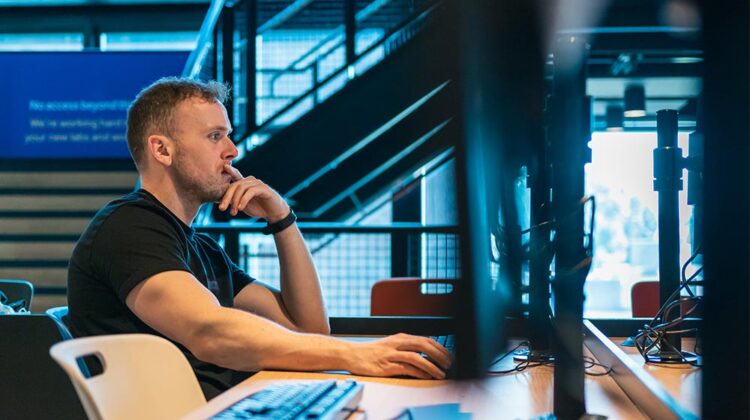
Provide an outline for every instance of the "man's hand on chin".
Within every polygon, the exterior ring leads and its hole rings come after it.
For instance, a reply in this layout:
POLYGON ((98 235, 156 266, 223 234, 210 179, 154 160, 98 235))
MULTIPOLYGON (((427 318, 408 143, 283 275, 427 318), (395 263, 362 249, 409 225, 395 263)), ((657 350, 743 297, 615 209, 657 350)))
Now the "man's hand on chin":
POLYGON ((218 205, 221 211, 230 210, 231 215, 236 215, 241 211, 251 217, 265 218, 271 224, 286 217, 290 213, 290 208, 281 196, 274 190, 260 180, 252 176, 244 177, 238 170, 227 163, 224 168, 226 172, 232 176, 232 181, 218 205))

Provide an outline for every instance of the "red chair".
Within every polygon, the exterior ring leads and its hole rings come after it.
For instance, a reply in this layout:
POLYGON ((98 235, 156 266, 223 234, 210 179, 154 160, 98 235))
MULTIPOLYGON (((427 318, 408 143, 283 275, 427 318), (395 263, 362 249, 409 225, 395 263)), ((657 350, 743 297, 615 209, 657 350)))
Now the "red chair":
MULTIPOLYGON (((660 294, 658 281, 644 281, 633 284, 631 290, 632 316, 650 318, 654 317, 660 309, 660 294)), ((683 314, 688 312, 695 304, 692 302, 683 302, 681 305, 681 310, 683 314)), ((700 317, 700 307, 692 313, 688 317, 700 317)))
POLYGON ((632 317, 638 317, 653 318, 657 313, 660 306, 659 302, 660 298, 658 281, 644 281, 633 284, 631 290, 632 317))
POLYGON ((371 291, 371 316, 452 316, 454 312, 453 303, 455 292, 455 279, 428 279, 404 277, 381 280, 374 284, 371 291))

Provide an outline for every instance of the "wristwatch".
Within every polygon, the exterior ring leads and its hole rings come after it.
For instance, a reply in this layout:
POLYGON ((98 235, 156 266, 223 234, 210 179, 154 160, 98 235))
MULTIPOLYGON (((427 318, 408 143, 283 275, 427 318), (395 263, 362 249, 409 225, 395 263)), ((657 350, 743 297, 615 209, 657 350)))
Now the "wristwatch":
POLYGON ((298 219, 294 212, 290 208, 290 213, 282 219, 273 223, 269 223, 263 228, 261 232, 265 235, 272 235, 280 232, 292 225, 298 219))

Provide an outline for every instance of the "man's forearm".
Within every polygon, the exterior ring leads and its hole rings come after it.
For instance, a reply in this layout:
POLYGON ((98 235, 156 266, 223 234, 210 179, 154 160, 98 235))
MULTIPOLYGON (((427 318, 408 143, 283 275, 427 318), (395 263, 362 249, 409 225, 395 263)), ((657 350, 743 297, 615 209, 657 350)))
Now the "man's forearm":
POLYGON ((350 359, 353 352, 349 343, 326 336, 315 334, 293 332, 267 319, 239 310, 228 308, 222 308, 213 319, 206 319, 202 327, 196 331, 193 340, 194 346, 187 346, 199 359, 235 370, 248 371, 258 371, 264 369, 295 370, 313 371, 337 369, 349 369, 350 359))
POLYGON ((279 256, 281 273, 281 293, 283 304, 297 326, 304 331, 329 334, 330 330, 322 296, 319 280, 313 261, 302 236, 296 224, 274 235, 277 251, 279 256))

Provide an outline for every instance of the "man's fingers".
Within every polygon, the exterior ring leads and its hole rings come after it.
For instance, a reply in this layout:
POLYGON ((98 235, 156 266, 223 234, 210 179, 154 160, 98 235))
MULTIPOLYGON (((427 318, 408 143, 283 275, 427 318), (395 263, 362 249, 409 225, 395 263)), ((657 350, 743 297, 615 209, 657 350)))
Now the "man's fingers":
POLYGON ((448 369, 452 363, 452 356, 448 350, 431 338, 414 336, 405 336, 402 342, 397 345, 397 349, 399 350, 424 353, 428 357, 439 365, 443 369, 448 369))
POLYGON ((254 187, 250 187, 242 194, 234 210, 235 215, 239 211, 244 210, 250 201, 255 198, 257 193, 259 192, 258 188, 254 187))
POLYGON ((398 362, 394 362, 393 365, 395 366, 396 372, 394 372, 393 376, 400 375, 409 376, 421 379, 432 379, 432 376, 426 372, 416 368, 408 363, 398 362))
POLYGON ((219 204, 219 208, 222 212, 227 209, 234 195, 235 190, 236 190, 242 185, 239 183, 233 183, 229 185, 229 186, 221 200, 219 204))
POLYGON ((234 167, 230 164, 229 163, 225 163, 224 167, 226 172, 232 177, 232 182, 237 181, 243 179, 243 177, 239 170, 234 167))
POLYGON ((445 379, 445 373, 439 368, 428 360, 414 352, 408 351, 399 351, 393 356, 395 361, 406 363, 416 368, 429 374, 432 378, 439 379, 445 379))
POLYGON ((260 180, 246 178, 241 184, 243 185, 236 190, 235 189, 231 202, 232 210, 234 215, 243 210, 252 199, 263 194, 263 188, 264 184, 260 180), (243 198, 247 198, 244 203, 243 202, 243 198))

